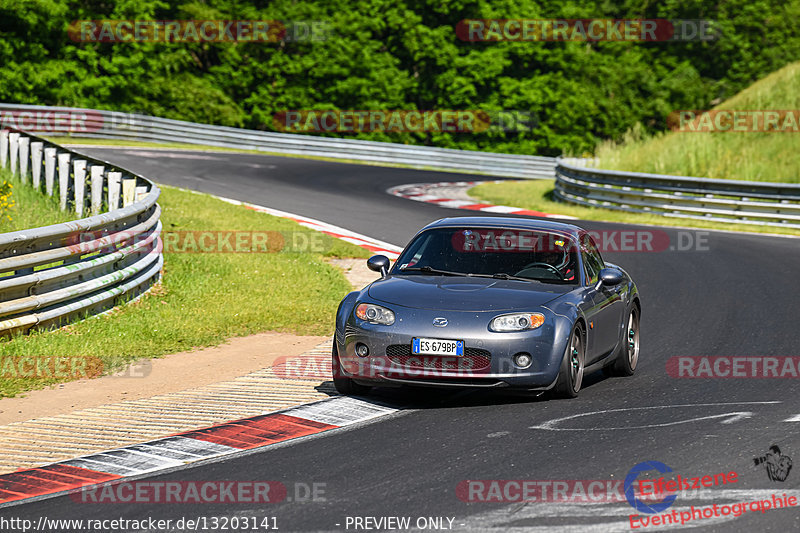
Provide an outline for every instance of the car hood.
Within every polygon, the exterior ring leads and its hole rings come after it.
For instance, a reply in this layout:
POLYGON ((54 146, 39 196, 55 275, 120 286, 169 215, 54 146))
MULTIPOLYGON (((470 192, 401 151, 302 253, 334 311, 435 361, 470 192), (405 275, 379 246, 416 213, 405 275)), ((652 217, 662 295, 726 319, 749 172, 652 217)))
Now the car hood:
POLYGON ((376 301, 413 308, 424 309, 468 311, 529 310, 547 303, 572 289, 574 286, 521 281, 445 276, 412 275, 410 276, 392 276, 375 282, 368 287, 368 295, 376 301))

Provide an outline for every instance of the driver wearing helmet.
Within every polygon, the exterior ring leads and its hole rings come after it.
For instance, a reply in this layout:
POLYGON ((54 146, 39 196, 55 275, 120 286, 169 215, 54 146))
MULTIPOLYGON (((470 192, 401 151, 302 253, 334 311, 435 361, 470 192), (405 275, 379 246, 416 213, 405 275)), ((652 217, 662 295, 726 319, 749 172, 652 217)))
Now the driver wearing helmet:
POLYGON ((570 255, 564 248, 557 248, 553 249, 549 249, 539 253, 539 261, 550 265, 559 271, 565 281, 571 281, 575 279, 574 270, 568 266, 569 264, 570 255))

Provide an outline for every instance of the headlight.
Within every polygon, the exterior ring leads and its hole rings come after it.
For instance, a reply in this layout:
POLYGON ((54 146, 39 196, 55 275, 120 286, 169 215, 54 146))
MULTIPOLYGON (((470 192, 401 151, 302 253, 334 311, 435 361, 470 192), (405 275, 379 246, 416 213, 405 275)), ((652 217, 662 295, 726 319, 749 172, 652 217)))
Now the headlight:
POLYGON ((355 314, 359 319, 373 323, 387 325, 392 325, 395 321, 395 315, 391 310, 377 305, 363 303, 356 306, 355 314))
POLYGON ((494 318, 489 325, 489 329, 496 332, 508 332, 529 330, 538 328, 544 323, 545 317, 539 313, 517 313, 513 314, 502 315, 494 318))

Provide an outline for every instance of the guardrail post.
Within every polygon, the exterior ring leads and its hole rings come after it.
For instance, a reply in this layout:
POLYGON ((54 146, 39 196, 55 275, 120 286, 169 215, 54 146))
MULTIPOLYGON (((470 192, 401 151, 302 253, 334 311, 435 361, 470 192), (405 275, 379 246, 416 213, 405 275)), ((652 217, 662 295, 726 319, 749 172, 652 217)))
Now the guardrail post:
POLYGON ((9 132, 6 130, 2 130, 0 133, 0 168, 5 168, 8 156, 9 140, 9 132))
POLYGON ((45 188, 47 196, 52 196, 53 192, 56 162, 56 148, 52 147, 44 148, 45 183, 45 188))
POLYGON ((136 186, 135 189, 135 200, 136 202, 140 201, 147 195, 148 191, 148 187, 146 186, 136 186))
MULTIPOLYGON (((70 113, 79 118, 87 118, 84 126, 92 129, 94 137, 131 140, 181 142, 189 144, 202 144, 291 154, 324 155, 339 159, 343 158, 460 171, 489 171, 492 175, 523 178, 552 178, 555 164, 554 158, 480 152, 346 139, 339 139, 231 128, 186 122, 143 115, 95 110, 87 114, 87 110, 74 108, 60 108, 55 114, 55 126, 62 134, 71 129, 64 118, 70 113)), ((0 103, 0 110, 13 109, 16 114, 24 110, 52 112, 53 108, 0 103)))
POLYGON ((102 197, 104 181, 104 167, 99 165, 93 165, 90 167, 91 185, 91 209, 92 215, 100 214, 102 207, 102 197))
POLYGON ((67 210, 67 205, 69 185, 70 167, 71 153, 58 153, 59 186, 60 202, 60 207, 62 211, 67 210))
POLYGON ((136 179, 132 178, 127 178, 122 180, 122 193, 123 207, 126 207, 131 204, 135 202, 135 197, 136 179))
POLYGON ((27 183, 29 162, 30 146, 30 138, 21 136, 19 139, 19 153, 20 175, 21 183, 27 183))
POLYGON ((119 208, 121 181, 122 172, 114 171, 107 174, 108 180, 108 211, 113 211, 119 208))
POLYGON ((159 193, 158 187, 147 179, 127 171, 115 168, 102 161, 72 151, 20 130, 9 128, 3 138, 5 142, 5 163, 8 164, 13 132, 13 151, 15 175, 27 180, 29 169, 36 189, 42 189, 41 182, 44 178, 48 194, 52 196, 55 179, 59 180, 61 207, 72 211, 71 201, 75 202, 74 210, 81 218, 89 208, 93 216, 78 221, 26 229, 0 234, 0 275, 6 275, 0 282, 0 335, 61 324, 71 319, 102 311, 143 292, 158 279, 164 260, 159 248, 155 254, 148 253, 152 247, 132 241, 137 254, 122 262, 112 246, 92 249, 80 245, 87 240, 117 233, 121 237, 130 234, 125 241, 160 231, 162 224, 154 216, 160 211, 156 203, 159 193), (119 210, 123 174, 125 178, 125 195, 131 206, 124 210, 119 210), (104 213, 106 197, 104 192, 106 182, 109 186, 109 213, 104 213), (40 266, 45 266, 41 278, 33 272, 40 266), (92 257, 81 261, 89 253, 92 257))
POLYGON ((18 147, 18 143, 20 135, 19 133, 10 133, 9 136, 10 165, 10 169, 12 176, 16 175, 17 169, 18 147))
POLYGON ((87 160, 73 160, 74 193, 75 211, 78 217, 82 217, 84 209, 85 199, 86 170, 87 164, 87 160))
POLYGON ((37 191, 40 191, 41 185, 42 157, 43 159, 43 142, 31 142, 31 166, 33 186, 37 191))

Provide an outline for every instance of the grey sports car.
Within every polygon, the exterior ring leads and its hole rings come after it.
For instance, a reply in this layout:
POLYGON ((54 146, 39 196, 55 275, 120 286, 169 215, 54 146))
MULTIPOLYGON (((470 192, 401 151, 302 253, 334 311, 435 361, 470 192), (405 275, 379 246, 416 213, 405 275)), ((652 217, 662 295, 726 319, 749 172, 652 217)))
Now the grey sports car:
POLYGON ((535 391, 549 391, 557 397, 577 397, 585 374, 599 369, 619 375, 633 375, 639 358, 639 323, 641 308, 638 289, 629 275, 619 266, 604 262, 590 234, 574 225, 522 218, 467 217, 442 219, 426 226, 412 239, 390 270, 388 257, 377 255, 368 260, 368 268, 381 273, 381 278, 360 291, 351 292, 339 304, 332 355, 335 388, 342 394, 366 394, 372 386, 405 385, 452 387, 514 388, 535 391))

